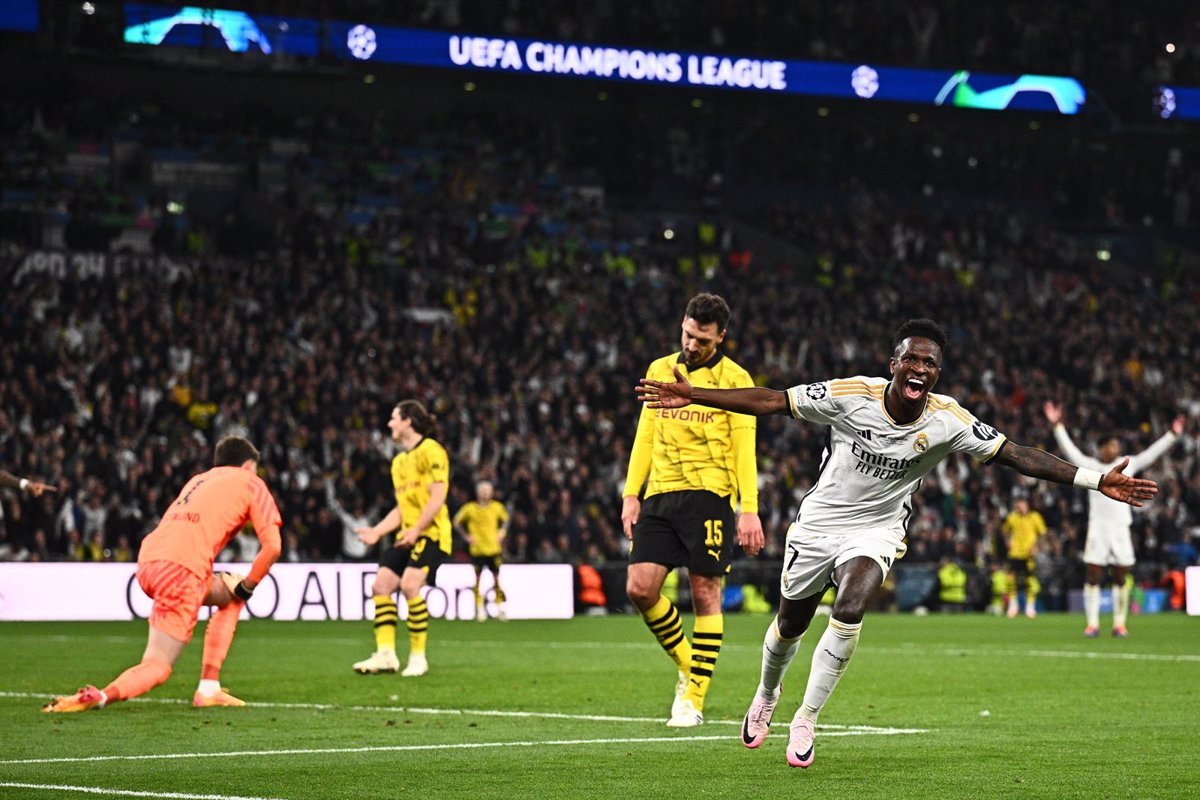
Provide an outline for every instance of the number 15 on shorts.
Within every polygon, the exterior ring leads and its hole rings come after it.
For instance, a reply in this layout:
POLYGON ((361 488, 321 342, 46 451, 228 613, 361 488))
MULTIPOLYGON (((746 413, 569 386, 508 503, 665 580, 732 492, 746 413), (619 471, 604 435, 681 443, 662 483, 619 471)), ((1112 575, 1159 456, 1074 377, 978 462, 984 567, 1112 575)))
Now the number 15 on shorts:
POLYGON ((709 519, 704 522, 706 532, 705 545, 709 552, 714 558, 719 560, 723 539, 723 520, 717 519, 709 519))

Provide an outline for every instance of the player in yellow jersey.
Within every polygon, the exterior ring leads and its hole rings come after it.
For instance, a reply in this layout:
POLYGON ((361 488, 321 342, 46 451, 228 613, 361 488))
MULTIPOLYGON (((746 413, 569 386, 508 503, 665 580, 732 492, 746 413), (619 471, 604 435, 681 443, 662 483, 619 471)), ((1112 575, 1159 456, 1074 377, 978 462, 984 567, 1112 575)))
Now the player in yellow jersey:
MULTIPOLYGON (((631 453, 621 515, 625 534, 632 542, 627 583, 627 594, 679 671, 669 727, 692 727, 703 723, 703 705, 723 639, 722 580, 730 567, 734 524, 739 544, 752 556, 763 547, 763 533, 758 514, 757 473, 755 451, 756 420, 750 416, 717 410, 656 410, 644 406, 631 453), (680 566, 688 567, 695 618, 691 641, 685 635, 678 609, 661 591, 668 572, 680 566)), ((723 298, 702 292, 689 301, 682 322, 681 350, 652 362, 645 377, 670 381, 674 368, 686 373, 695 385, 716 388, 753 387, 749 374, 717 349, 725 338, 731 311, 723 298)))
POLYGON ((376 543, 385 534, 398 529, 394 545, 382 558, 372 589, 374 603, 376 651, 368 658, 354 664, 355 671, 364 674, 394 672, 400 667, 394 644, 399 611, 392 596, 399 588, 406 601, 410 650, 407 664, 401 675, 405 677, 421 676, 428 672, 426 645, 429 614, 420 589, 433 582, 439 565, 451 551, 451 524, 445 502, 449 483, 449 461, 445 448, 432 438, 436 431, 436 419, 416 400, 404 400, 393 409, 388 425, 392 438, 403 450, 392 461, 391 471, 397 504, 381 521, 372 526, 354 529, 360 540, 369 545, 376 543))
POLYGON ((474 595, 477 621, 486 621, 487 615, 481 587, 482 572, 486 567, 493 575, 495 600, 498 620, 504 621, 506 617, 504 606, 505 596, 500 584, 501 544, 506 535, 509 516, 505 506, 494 498, 494 488, 491 482, 484 480, 476 484, 476 499, 463 504, 453 519, 454 524, 468 544, 469 552, 475 573, 474 595))
POLYGON ((1036 599, 1040 589, 1040 584, 1034 572, 1034 561, 1038 540, 1047 533, 1047 526, 1040 512, 1031 509, 1027 499, 1021 498, 1016 501, 1015 508, 1001 524, 1007 547, 1008 569, 1008 595, 1007 616, 1014 619, 1019 613, 1018 592, 1023 580, 1026 588, 1026 617, 1036 618, 1036 599))

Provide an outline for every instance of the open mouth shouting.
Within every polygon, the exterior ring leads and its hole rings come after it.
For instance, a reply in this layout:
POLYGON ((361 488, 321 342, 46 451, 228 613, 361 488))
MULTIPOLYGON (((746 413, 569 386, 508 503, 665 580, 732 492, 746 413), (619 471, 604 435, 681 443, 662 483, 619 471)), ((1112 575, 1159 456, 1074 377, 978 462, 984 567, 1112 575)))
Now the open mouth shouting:
POLYGON ((906 378, 902 387, 902 394, 905 400, 912 402, 917 402, 924 396, 928 388, 927 379, 914 376, 910 376, 906 378))

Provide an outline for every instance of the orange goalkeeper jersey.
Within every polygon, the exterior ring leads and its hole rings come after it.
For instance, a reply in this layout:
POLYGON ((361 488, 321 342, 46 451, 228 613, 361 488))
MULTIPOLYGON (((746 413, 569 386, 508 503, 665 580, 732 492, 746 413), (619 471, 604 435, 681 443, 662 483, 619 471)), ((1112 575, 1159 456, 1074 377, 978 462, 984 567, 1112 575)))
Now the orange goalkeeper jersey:
MULTIPOLYGON (((179 564, 202 578, 210 574, 216 557, 237 532, 248 522, 252 523, 265 551, 278 552, 280 546, 278 528, 282 523, 280 512, 265 482, 253 472, 239 467, 225 466, 214 468, 191 478, 165 513, 157 527, 142 541, 138 562, 167 561, 179 564)), ((250 576, 259 582, 266 574, 258 575, 258 561, 250 576)))

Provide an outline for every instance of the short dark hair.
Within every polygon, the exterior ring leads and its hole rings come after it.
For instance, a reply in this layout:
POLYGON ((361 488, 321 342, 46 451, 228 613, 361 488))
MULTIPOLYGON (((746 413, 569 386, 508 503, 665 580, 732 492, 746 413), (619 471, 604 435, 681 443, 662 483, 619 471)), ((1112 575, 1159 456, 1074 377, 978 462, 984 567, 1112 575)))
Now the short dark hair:
POLYGON ((903 323, 895 332, 893 344, 894 349, 900 345, 904 340, 914 336, 929 339, 938 345, 939 349, 944 350, 948 339, 946 332, 937 322, 927 318, 914 318, 903 323))
POLYGON ((399 402, 396 407, 401 417, 412 421, 414 430, 423 436, 436 437, 437 427, 437 420, 419 401, 408 399, 399 402))
POLYGON ((249 440, 239 436, 225 436, 217 442, 214 452, 214 467, 229 466, 240 466, 247 461, 257 462, 259 458, 259 451, 249 440))
POLYGON ((726 301, 719 295, 708 293, 698 293, 688 302, 685 312, 685 316, 693 319, 701 325, 716 323, 718 332, 726 330, 731 316, 731 310, 726 301))

